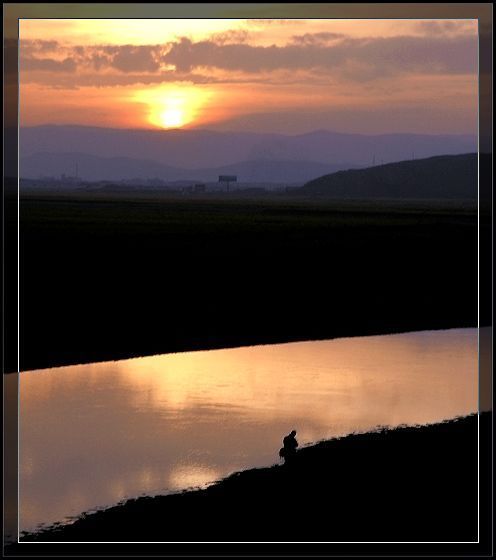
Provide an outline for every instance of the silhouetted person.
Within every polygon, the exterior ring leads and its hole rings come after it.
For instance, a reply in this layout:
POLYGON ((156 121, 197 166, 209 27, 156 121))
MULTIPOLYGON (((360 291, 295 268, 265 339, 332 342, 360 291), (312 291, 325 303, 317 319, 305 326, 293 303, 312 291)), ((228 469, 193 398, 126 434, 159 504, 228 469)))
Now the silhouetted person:
POLYGON ((285 464, 291 463, 296 454, 296 450, 298 446, 298 443, 295 437, 297 432, 294 429, 292 432, 283 438, 283 446, 279 452, 279 457, 284 458, 285 464))

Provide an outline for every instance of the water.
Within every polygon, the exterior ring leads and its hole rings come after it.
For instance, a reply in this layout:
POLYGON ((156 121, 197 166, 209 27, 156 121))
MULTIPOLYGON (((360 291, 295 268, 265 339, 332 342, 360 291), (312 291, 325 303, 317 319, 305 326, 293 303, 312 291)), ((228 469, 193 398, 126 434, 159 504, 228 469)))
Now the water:
POLYGON ((429 331, 386 336, 363 337, 172 354, 127 360, 22 372, 20 378, 20 530, 32 530, 41 525, 66 521, 84 511, 112 505, 128 497, 158 494, 207 484, 239 469, 275 464, 283 435, 296 428, 300 445, 381 425, 429 423, 477 411, 478 376, 477 329, 455 329, 446 331, 429 331))

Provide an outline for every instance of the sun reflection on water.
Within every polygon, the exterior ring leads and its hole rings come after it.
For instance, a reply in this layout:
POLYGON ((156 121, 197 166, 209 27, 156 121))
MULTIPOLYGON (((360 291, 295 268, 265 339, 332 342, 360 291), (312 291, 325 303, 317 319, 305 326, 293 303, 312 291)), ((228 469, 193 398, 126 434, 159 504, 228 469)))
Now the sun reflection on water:
POLYGON ((432 422, 477 411, 478 392, 477 329, 461 329, 375 337, 353 338, 174 354, 20 373, 20 507, 21 529, 31 529, 39 523, 50 523, 144 493, 155 494, 208 484, 236 470, 277 463, 282 436, 296 428, 300 444, 384 425, 432 422))

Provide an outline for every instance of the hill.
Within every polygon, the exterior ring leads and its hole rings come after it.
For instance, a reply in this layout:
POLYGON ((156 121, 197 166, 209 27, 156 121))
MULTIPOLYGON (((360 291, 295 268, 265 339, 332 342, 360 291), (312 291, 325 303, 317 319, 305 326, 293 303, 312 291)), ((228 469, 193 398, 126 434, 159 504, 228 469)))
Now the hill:
POLYGON ((71 152, 55 153, 40 152, 20 158, 20 174, 23 179, 37 179, 43 177, 59 177, 63 174, 70 176, 77 174, 82 181, 107 181, 159 179, 163 181, 183 181, 216 182, 219 175, 237 175, 240 182, 257 183, 261 182, 276 183, 303 183, 324 174, 351 168, 352 164, 342 163, 335 164, 306 161, 254 160, 234 163, 226 166, 190 169, 171 166, 149 159, 142 159, 126 157, 102 157, 85 153, 71 152))
POLYGON ((207 130, 116 129, 67 125, 63 126, 46 125, 34 127, 24 127, 20 129, 20 157, 26 157, 39 152, 56 153, 83 153, 105 158, 122 157, 153 160, 164 165, 189 169, 220 167, 244 161, 307 161, 330 164, 338 164, 345 162, 358 166, 369 165, 375 156, 376 161, 392 162, 411 157, 421 158, 444 154, 457 154, 475 152, 477 148, 477 138, 473 135, 444 135, 388 134, 376 135, 348 134, 322 130, 296 135, 241 132, 222 132, 207 130))
POLYGON ((478 164, 477 153, 458 155, 446 155, 417 160, 404 161, 362 169, 341 171, 312 180, 296 191, 300 194, 337 198, 372 199, 384 198, 389 199, 477 199, 478 191, 478 164))

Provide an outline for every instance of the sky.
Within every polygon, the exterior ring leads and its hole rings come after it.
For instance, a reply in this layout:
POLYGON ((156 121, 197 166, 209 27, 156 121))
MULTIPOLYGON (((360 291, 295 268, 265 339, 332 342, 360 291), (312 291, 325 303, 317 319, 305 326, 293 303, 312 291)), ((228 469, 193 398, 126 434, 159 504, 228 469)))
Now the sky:
POLYGON ((477 20, 398 20, 276 19, 254 20, 215 19, 92 19, 21 19, 20 24, 20 125, 25 126, 48 124, 73 124, 120 128, 190 128, 298 134, 320 129, 370 134, 405 132, 433 134, 477 132, 477 20))

